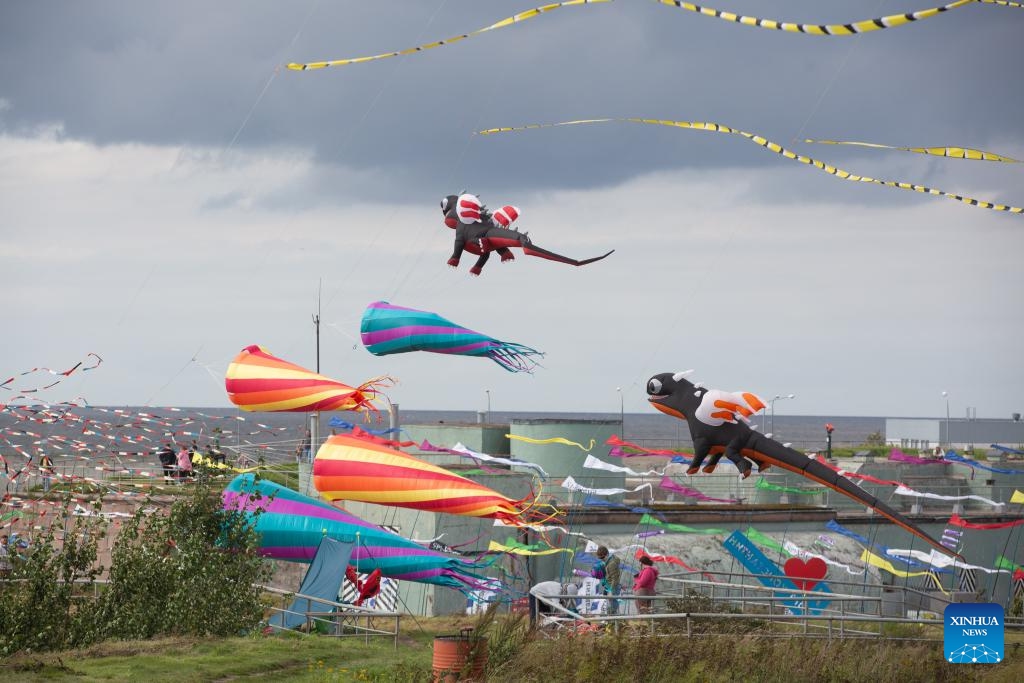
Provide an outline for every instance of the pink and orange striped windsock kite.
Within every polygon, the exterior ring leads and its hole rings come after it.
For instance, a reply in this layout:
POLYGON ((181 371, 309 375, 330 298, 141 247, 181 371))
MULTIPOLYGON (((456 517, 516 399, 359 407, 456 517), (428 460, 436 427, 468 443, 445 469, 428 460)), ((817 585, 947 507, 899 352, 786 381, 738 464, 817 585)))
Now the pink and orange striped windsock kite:
POLYGON ((390 378, 380 377, 368 381, 355 388, 278 358, 256 344, 245 348, 237 355, 228 367, 225 378, 225 388, 232 403, 247 411, 260 412, 289 411, 293 412, 377 410, 372 402, 378 397, 379 389, 390 382, 390 378))
POLYGON ((313 484, 323 497, 330 501, 346 500, 396 506, 428 511, 497 519, 517 525, 525 522, 522 518, 534 496, 519 500, 513 500, 487 487, 435 465, 384 445, 346 435, 332 435, 320 448, 315 457, 313 469, 313 484))

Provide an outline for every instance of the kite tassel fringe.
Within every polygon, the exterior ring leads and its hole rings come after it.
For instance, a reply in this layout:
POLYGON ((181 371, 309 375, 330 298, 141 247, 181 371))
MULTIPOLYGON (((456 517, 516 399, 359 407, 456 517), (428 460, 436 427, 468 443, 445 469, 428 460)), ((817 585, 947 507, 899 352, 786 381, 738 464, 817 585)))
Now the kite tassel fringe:
POLYGON ((382 396, 386 397, 381 389, 393 387, 396 382, 392 377, 385 375, 373 378, 365 382, 357 387, 357 391, 365 393, 368 395, 362 406, 367 409, 374 412, 379 412, 379 410, 373 402, 382 396))
POLYGON ((539 364, 532 358, 545 356, 543 352, 521 344, 506 342, 498 342, 489 349, 486 355, 504 369, 510 372, 519 372, 532 373, 539 364))

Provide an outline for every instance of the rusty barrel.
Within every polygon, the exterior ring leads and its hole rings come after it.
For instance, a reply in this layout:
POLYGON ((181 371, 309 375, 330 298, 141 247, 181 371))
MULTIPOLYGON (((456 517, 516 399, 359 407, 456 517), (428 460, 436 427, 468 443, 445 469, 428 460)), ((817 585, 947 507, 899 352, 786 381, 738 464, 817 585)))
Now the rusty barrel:
POLYGON ((487 662, 487 638, 472 635, 472 629, 463 629, 459 635, 442 635, 434 638, 432 668, 435 683, 451 683, 455 681, 484 681, 484 669, 487 662))

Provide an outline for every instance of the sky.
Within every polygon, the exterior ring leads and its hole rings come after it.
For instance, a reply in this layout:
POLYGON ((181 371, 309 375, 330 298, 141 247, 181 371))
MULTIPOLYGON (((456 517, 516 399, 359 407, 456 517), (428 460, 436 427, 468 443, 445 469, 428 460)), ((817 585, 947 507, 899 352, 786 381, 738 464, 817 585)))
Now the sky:
MULTIPOLYGON (((710 387, 796 397, 776 403, 778 415, 938 416, 975 410, 978 417, 1005 418, 1024 409, 1022 335, 1024 217, 972 207, 949 199, 843 180, 767 151, 737 135, 610 122, 479 137, 483 129, 605 116, 716 122, 747 131, 857 174, 920 184, 992 202, 1024 206, 1024 165, 953 160, 885 150, 803 143, 805 138, 916 146, 965 146, 1024 159, 1024 100, 1019 69, 1024 57, 1024 10, 976 3, 907 26, 850 37, 818 37, 747 27, 640 0, 564 8, 518 24, 410 56, 308 72, 288 71, 283 64, 383 53, 465 33, 534 6, 529 0, 72 2, 58 1, 0 6, 0 311, 0 375, 16 379, 1 390, 0 403, 54 379, 32 368, 65 370, 95 352, 104 362, 29 397, 48 402, 84 400, 98 406, 230 406, 222 378, 233 356, 252 343, 305 368, 318 365, 313 315, 320 315, 320 372, 352 385, 386 373, 398 380, 388 397, 406 409, 482 410, 576 411, 647 412, 645 381, 658 372, 688 369, 710 387), (508 373, 487 360, 420 353, 374 357, 359 344, 359 318, 375 300, 436 312, 467 327, 546 352, 533 375, 508 373), (514 203, 523 214, 518 224, 541 246, 579 259, 617 250, 605 260, 580 269, 520 255, 512 264, 492 259, 480 277, 446 266, 454 235, 442 224, 439 200, 466 189, 493 207, 514 203)), ((932 7, 935 0, 708 0, 717 9, 805 23, 844 23, 932 7)))

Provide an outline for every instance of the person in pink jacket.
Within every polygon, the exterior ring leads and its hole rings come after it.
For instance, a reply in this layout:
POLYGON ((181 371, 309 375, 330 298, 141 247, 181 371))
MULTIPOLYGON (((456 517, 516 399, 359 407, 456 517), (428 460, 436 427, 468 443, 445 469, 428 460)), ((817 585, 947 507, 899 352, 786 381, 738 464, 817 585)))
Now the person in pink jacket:
MULTIPOLYGON (((658 571, 653 565, 653 560, 648 556, 644 555, 638 560, 642 566, 634 581, 633 591, 635 595, 650 596, 655 595, 655 587, 658 576, 658 571)), ((653 601, 649 599, 641 599, 636 601, 640 613, 650 613, 652 609, 652 605, 653 601)))
POLYGON ((188 449, 184 447, 182 447, 179 452, 177 458, 179 477, 183 480, 188 477, 192 476, 192 464, 188 449))

